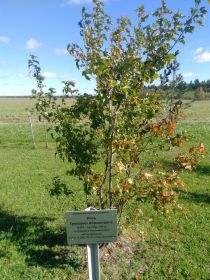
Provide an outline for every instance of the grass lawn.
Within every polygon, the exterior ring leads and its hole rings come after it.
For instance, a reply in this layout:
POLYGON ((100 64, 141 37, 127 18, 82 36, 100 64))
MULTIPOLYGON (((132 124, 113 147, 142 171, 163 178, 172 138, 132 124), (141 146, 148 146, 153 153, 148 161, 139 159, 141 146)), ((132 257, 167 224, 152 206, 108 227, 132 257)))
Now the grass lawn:
MULTIPOLYGON (((66 176, 67 164, 54 156, 55 147, 53 142, 49 141, 49 148, 45 149, 44 136, 44 129, 42 125, 33 125, 38 149, 32 149, 30 130, 27 123, 27 115, 25 108, 31 107, 31 101, 27 99, 15 99, 7 100, 0 99, 0 256, 0 279, 4 280, 69 279, 87 279, 87 269, 86 250, 85 246, 67 246, 64 219, 64 212, 69 209, 85 209, 85 200, 80 183, 76 179, 66 176), (72 187, 73 194, 68 198, 64 197, 54 198, 50 196, 47 189, 56 175, 61 176, 65 182, 72 187)), ((121 229, 122 233, 118 243, 109 245, 100 250, 101 260, 102 279, 112 280, 125 279, 179 279, 203 280, 210 279, 208 255, 209 228, 207 214, 209 210, 210 196, 209 190, 210 184, 210 153, 209 153, 195 172, 180 174, 187 184, 188 192, 180 191, 180 210, 165 217, 154 211, 150 204, 137 203, 126 208, 127 215, 132 212, 130 220, 125 216, 121 229)), ((186 109, 184 122, 179 126, 189 131, 194 137, 190 139, 191 143, 203 142, 206 148, 210 151, 210 101, 201 101, 193 103, 191 107, 186 109)), ((168 164, 167 157, 163 163, 168 164)))

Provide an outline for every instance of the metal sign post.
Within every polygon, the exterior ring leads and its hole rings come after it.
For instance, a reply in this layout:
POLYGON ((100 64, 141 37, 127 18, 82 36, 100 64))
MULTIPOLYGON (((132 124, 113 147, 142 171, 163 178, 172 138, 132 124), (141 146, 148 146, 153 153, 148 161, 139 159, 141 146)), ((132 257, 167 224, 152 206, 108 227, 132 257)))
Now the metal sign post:
MULTIPOLYGON (((99 252, 99 248, 98 244, 88 244, 87 246, 88 262, 89 280, 99 280, 101 279, 100 274, 100 269, 99 252)), ((90 208, 85 209, 85 211, 92 211, 97 210, 94 208, 88 207, 90 208)))
POLYGON ((67 211, 65 215, 67 224, 67 240, 69 245, 85 244, 87 245, 88 263, 89 276, 89 280, 100 280, 100 269, 99 254, 99 250, 98 243, 106 243, 113 242, 117 241, 117 212, 115 209, 101 210, 97 210, 94 208, 88 208, 84 211, 67 211))
POLYGON ((100 268, 99 255, 99 251, 98 244, 88 244, 87 246, 88 262, 89 280, 100 280, 100 268))

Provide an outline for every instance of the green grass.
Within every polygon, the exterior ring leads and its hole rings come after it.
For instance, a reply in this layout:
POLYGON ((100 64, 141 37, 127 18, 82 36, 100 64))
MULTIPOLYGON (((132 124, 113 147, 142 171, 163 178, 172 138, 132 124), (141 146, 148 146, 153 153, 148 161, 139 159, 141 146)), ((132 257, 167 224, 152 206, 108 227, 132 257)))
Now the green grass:
MULTIPOLYGON (((54 156, 55 147, 53 142, 49 141, 49 148, 45 150, 44 135, 44 129, 42 125, 33 125, 38 149, 32 149, 31 136, 27 121, 14 121, 25 112, 29 100, 10 100, 3 104, 0 98, 1 116, 9 115, 13 117, 0 125, 0 279, 4 280, 23 279, 87 279, 86 250, 84 246, 66 246, 66 239, 64 214, 67 209, 85 209, 85 200, 80 182, 73 178, 66 176, 67 163, 63 162, 54 156), (57 199, 50 196, 47 189, 56 175, 61 176, 64 181, 71 186, 73 193, 69 198, 63 196, 57 199)), ((139 275, 143 279, 190 279, 194 280, 209 279, 208 258, 208 236, 209 230, 207 216, 209 210, 210 196, 209 190, 210 184, 210 155, 208 154, 197 170, 190 173, 181 173, 181 177, 186 181, 188 192, 179 191, 180 199, 180 210, 165 217, 154 211, 150 204, 144 204, 128 205, 123 222, 122 233, 118 244, 110 244, 100 250, 101 256, 102 279, 134 279, 134 275, 139 275)), ((180 125, 182 129, 187 129, 195 137, 190 139, 190 144, 203 142, 210 152, 210 123, 208 118, 210 103, 201 101, 193 103, 186 113, 186 120, 180 125)), ((168 156, 163 163, 168 164, 168 156)))

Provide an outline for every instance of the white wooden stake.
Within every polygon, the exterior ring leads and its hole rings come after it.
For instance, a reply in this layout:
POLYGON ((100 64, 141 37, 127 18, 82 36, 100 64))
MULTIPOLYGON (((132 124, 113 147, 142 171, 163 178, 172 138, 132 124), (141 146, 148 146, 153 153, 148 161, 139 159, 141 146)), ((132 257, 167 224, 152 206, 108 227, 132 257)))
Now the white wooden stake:
POLYGON ((45 137, 45 147, 47 150, 48 146, 48 139, 47 126, 45 122, 44 123, 45 137))
POLYGON ((34 136, 32 122, 31 117, 32 116, 28 115, 29 122, 29 126, 31 131, 32 139, 33 148, 35 149, 36 148, 35 137, 34 136))
MULTIPOLYGON (((101 279, 100 274, 100 270, 99 253, 99 248, 98 244, 88 244, 87 246, 88 262, 89 280, 99 280, 101 279)), ((91 207, 86 209, 84 210, 86 211, 96 210, 96 209, 91 207)))

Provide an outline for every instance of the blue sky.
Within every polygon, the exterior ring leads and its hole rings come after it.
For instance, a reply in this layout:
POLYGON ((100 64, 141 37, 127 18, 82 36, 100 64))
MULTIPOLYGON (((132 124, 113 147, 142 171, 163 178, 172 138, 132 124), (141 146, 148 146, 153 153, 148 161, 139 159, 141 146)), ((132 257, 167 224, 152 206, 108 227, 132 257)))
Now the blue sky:
MULTIPOLYGON (((71 42, 82 44, 79 32, 78 21, 80 20, 81 8, 84 4, 87 8, 92 8, 91 0, 0 0, 0 95, 31 95, 31 88, 35 88, 35 82, 29 75, 27 66, 30 53, 38 56, 40 61, 47 86, 54 87, 61 91, 61 80, 71 80, 75 81, 81 91, 91 92, 95 82, 88 82, 82 77, 80 72, 76 69, 73 58, 67 55, 66 48, 67 44, 71 42)), ((204 27, 198 27, 192 35, 187 35, 185 46, 176 46, 180 49, 179 62, 181 63, 180 72, 184 77, 186 81, 193 80, 197 78, 201 80, 210 79, 210 6, 207 0, 203 0, 203 5, 207 7, 208 12, 204 21, 204 27)), ((127 15, 133 18, 135 17, 134 10, 143 3, 147 11, 152 12, 159 4, 160 0, 106 0, 105 7, 107 13, 116 18, 122 15, 127 15)), ((186 13, 193 4, 193 0, 167 0, 168 6, 175 10, 180 10, 186 13)))

